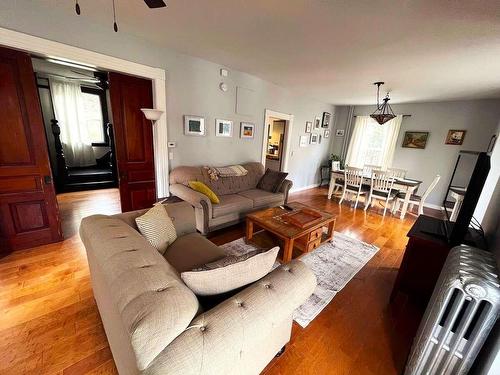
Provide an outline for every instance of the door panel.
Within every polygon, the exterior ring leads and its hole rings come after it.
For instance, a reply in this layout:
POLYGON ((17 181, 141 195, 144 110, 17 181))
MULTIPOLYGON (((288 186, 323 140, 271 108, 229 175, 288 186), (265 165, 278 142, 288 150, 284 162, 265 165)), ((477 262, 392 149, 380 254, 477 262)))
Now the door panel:
POLYGON ((0 256, 13 250, 35 246, 62 240, 57 203, 53 186, 43 123, 31 60, 28 54, 0 47, 0 100, 2 108, 2 115, 0 119, 0 195, 0 256))
POLYGON ((152 84, 150 80, 142 79, 115 73, 109 73, 111 103, 114 127, 114 134, 120 191, 121 207, 123 212, 151 207, 156 200, 155 179, 153 147, 153 131, 151 122, 145 118, 140 108, 153 108, 152 93, 152 84))

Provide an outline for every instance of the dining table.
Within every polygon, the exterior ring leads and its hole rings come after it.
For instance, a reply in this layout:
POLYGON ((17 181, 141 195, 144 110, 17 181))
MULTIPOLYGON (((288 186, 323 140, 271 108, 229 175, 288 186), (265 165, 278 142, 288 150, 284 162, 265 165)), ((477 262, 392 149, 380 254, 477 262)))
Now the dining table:
MULTIPOLYGON (((419 187, 421 185, 422 181, 416 179, 408 178, 404 178, 394 177, 393 188, 400 191, 404 193, 404 198, 403 203, 400 214, 400 219, 404 218, 408 208, 411 197, 419 187)), ((329 188, 328 195, 328 199, 331 199, 335 183, 335 179, 344 179, 344 170, 340 169, 338 170, 332 170, 331 172, 329 188)), ((371 174, 363 174, 363 184, 370 185, 371 183, 371 174)))

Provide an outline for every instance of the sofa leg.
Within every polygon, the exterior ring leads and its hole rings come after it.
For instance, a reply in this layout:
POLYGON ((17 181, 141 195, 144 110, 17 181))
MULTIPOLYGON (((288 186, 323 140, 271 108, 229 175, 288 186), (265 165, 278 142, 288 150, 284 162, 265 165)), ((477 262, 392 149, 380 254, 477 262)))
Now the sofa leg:
POLYGON ((275 357, 279 357, 285 352, 286 346, 287 345, 283 346, 275 356, 275 357))

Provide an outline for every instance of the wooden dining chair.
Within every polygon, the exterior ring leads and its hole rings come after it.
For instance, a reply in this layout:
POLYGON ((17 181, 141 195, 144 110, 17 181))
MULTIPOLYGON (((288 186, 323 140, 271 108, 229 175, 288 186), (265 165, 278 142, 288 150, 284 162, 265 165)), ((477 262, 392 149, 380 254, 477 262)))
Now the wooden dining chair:
MULTIPOLYGON (((343 188, 344 186, 344 179, 342 178, 336 178, 334 177, 330 179, 329 193, 328 196, 330 196, 343 188)), ((340 165, 340 161, 332 161, 331 164, 331 170, 334 171, 339 171, 341 170, 340 165)))
POLYGON ((394 204, 396 197, 397 192, 393 190, 394 179, 391 172, 374 169, 371 174, 370 192, 365 207, 366 211, 370 205, 373 205, 373 200, 379 200, 384 201, 384 208, 383 215, 384 217, 389 203, 390 201, 394 204))
POLYGON ((363 172, 365 176, 371 176, 372 171, 375 170, 381 170, 382 168, 381 166, 377 165, 368 164, 364 164, 363 168, 363 172))
MULTIPOLYGON (((345 198, 347 194, 351 194, 356 195, 354 209, 356 209, 360 196, 368 194, 369 188, 363 184, 363 168, 358 168, 346 166, 344 172, 344 183, 342 196, 339 202, 340 205, 345 198)), ((366 198, 365 200, 365 206, 366 204, 366 198)))
POLYGON ((404 179, 406 177, 407 171, 406 169, 394 168, 391 167, 386 170, 391 173, 392 176, 396 178, 400 178, 404 179))
MULTIPOLYGON (((414 205, 418 205, 418 215, 423 214, 423 208, 426 200, 428 196, 432 191, 438 183, 440 179, 440 175, 436 175, 436 176, 432 182, 425 191, 422 196, 416 195, 417 194, 412 194, 409 201, 409 211, 412 211, 414 205)), ((392 213, 399 211, 400 204, 404 202, 405 197, 404 193, 398 193, 396 197, 396 201, 393 207, 392 213)))

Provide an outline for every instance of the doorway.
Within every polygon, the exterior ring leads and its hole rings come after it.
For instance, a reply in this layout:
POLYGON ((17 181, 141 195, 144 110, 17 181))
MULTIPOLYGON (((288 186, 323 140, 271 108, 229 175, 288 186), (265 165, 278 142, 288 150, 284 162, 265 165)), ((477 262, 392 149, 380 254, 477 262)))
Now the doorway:
POLYGON ((277 171, 287 171, 288 167, 288 161, 291 154, 290 145, 291 135, 291 131, 293 123, 293 115, 278 112, 266 109, 264 123, 264 132, 261 163, 267 168, 277 171))

